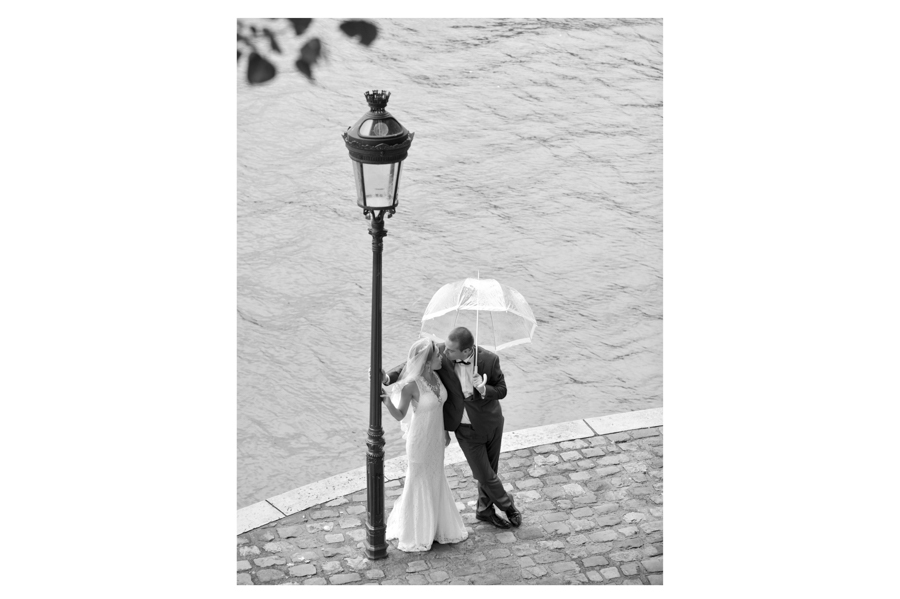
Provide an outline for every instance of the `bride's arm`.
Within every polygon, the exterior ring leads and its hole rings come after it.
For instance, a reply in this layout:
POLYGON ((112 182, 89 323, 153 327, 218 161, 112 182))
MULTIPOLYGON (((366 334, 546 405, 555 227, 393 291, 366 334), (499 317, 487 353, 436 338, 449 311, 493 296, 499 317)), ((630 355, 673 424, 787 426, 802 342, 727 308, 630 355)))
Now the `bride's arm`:
POLYGON ((398 421, 403 420, 408 410, 410 402, 418 400, 418 388, 414 381, 409 381, 404 387, 401 392, 400 404, 399 407, 395 407, 389 397, 382 395, 382 403, 386 406, 393 417, 398 421))

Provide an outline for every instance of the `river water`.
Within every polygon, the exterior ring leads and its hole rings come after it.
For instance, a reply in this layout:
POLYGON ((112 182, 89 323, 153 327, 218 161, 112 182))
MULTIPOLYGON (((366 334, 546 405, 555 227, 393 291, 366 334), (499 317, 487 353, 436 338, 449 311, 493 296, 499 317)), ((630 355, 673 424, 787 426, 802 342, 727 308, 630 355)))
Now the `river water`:
MULTIPOLYGON (((539 321, 534 341, 499 353, 510 393, 503 403, 507 431, 583 418, 662 406, 663 286, 663 99, 662 20, 373 19, 381 31, 373 46, 363 47, 338 32, 339 21, 318 19, 307 33, 322 38, 329 56, 311 85, 282 58, 279 76, 269 84, 251 87, 237 76, 237 504, 239 508, 316 480, 365 465, 368 412, 372 248, 366 221, 356 203, 352 167, 340 134, 368 109, 362 92, 376 88, 393 92, 387 109, 416 136, 403 169, 397 215, 387 221, 383 260, 383 361, 386 367, 401 362, 418 334, 422 312, 441 284, 480 274, 521 291, 539 321)), ((397 423, 383 411, 387 459, 405 451, 397 423)))

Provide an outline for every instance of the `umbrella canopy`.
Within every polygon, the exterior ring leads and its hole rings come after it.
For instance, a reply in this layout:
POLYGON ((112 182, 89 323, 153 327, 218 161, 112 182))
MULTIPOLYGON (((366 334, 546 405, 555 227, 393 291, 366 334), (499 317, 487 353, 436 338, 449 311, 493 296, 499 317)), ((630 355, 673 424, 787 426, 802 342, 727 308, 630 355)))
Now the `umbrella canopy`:
POLYGON ((531 341, 536 327, 536 322, 532 310, 523 296, 515 289, 502 285, 494 279, 468 278, 443 285, 434 295, 423 314, 421 334, 443 342, 450 331, 459 326, 467 327, 475 336, 476 344, 493 351, 497 351, 531 341))

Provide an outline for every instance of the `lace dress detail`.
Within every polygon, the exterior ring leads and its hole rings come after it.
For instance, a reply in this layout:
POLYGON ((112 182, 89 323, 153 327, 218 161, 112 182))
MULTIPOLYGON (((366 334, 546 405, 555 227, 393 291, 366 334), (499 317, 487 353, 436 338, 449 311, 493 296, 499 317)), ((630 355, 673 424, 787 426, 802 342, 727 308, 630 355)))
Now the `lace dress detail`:
POLYGON ((443 405, 448 393, 439 379, 440 395, 436 395, 424 379, 416 379, 420 397, 410 422, 406 445, 408 464, 405 483, 401 496, 396 500, 386 525, 386 539, 398 539, 398 549, 408 552, 429 551, 434 541, 444 544, 461 542, 469 536, 455 503, 444 472, 444 452, 443 405))

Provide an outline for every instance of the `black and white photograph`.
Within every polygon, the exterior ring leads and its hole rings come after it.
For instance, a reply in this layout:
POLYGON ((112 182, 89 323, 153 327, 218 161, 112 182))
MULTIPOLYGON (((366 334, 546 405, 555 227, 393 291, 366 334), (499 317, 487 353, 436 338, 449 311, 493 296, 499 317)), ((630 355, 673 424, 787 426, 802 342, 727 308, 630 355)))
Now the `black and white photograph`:
POLYGON ((900 293, 895 256, 900 255, 895 23, 885 3, 516 3, 297 5, 280 1, 222 5, 164 2, 134 9, 95 2, 9 5, 2 119, 3 401, 4 597, 244 597, 263 585, 306 595, 456 593, 426 587, 471 587, 466 593, 535 596, 563 585, 572 596, 595 594, 594 586, 646 586, 676 597, 890 597, 897 525, 892 513, 900 293))
POLYGON ((663 20, 650 18, 247 19, 237 19, 237 583, 243 585, 477 585, 500 584, 660 585, 663 581, 663 20))

